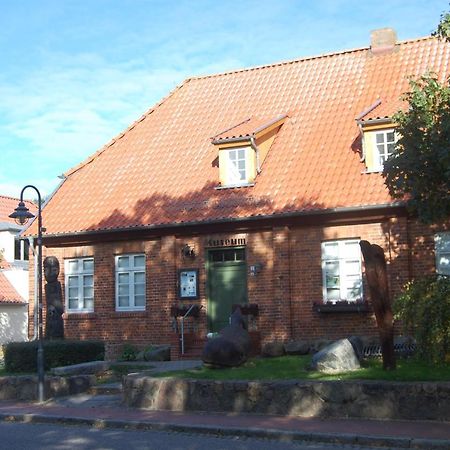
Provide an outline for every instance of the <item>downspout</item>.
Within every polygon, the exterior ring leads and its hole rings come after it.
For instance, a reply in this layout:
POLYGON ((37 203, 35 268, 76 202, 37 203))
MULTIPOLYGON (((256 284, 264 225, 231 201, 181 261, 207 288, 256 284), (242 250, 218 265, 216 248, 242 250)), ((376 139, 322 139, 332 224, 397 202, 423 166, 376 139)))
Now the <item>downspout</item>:
POLYGON ((33 323, 33 339, 31 340, 36 340, 38 335, 38 297, 37 293, 38 289, 38 262, 36 256, 36 250, 34 246, 34 237, 28 237, 29 246, 32 250, 34 263, 34 300, 33 323))
POLYGON ((256 158, 256 170, 258 174, 261 172, 260 161, 260 153, 258 148, 256 144, 254 136, 252 136, 250 137, 250 141, 251 147, 255 150, 256 158))
POLYGON ((358 123, 358 127, 360 132, 361 140, 361 153, 360 162, 364 162, 365 160, 366 154, 365 154, 364 135, 363 128, 361 123, 358 123))

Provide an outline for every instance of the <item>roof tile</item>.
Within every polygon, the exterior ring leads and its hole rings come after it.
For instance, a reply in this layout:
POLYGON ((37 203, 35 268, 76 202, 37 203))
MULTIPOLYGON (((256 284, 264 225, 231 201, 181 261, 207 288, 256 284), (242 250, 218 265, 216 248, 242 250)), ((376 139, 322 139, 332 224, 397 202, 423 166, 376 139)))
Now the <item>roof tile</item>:
POLYGON ((25 304, 27 303, 22 297, 16 290, 10 282, 2 271, 0 271, 0 304, 25 304))
POLYGON ((162 226, 183 222, 197 222, 343 207, 383 204, 392 202, 380 174, 362 174, 364 166, 354 144, 359 134, 355 118, 378 98, 383 101, 368 118, 390 115, 400 106, 398 99, 408 88, 408 76, 419 75, 430 69, 444 78, 449 74, 450 45, 431 37, 398 43, 394 52, 374 56, 367 48, 347 51, 204 77, 189 79, 120 135, 86 161, 67 173, 67 178, 44 209, 44 223, 49 235, 141 226, 162 226), (234 127, 233 135, 252 132, 257 120, 275 117, 281 113, 289 114, 289 119, 279 131, 252 188, 218 190, 217 150, 211 142, 213 134, 234 127))

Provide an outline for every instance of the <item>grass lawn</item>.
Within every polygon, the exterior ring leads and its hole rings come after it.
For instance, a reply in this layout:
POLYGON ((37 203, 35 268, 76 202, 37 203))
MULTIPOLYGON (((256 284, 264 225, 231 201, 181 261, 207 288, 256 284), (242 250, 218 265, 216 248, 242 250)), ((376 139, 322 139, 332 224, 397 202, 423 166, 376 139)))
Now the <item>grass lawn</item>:
POLYGON ((364 367, 355 371, 331 375, 327 375, 306 370, 311 360, 311 356, 284 356, 275 358, 259 358, 251 359, 241 366, 236 368, 212 369, 204 367, 197 369, 160 373, 152 376, 158 377, 171 376, 169 377, 200 379, 223 380, 342 380, 376 380, 399 381, 450 381, 450 364, 439 366, 430 366, 423 362, 413 359, 403 359, 397 360, 397 370, 388 372, 383 370, 381 360, 373 359, 364 362, 364 367))

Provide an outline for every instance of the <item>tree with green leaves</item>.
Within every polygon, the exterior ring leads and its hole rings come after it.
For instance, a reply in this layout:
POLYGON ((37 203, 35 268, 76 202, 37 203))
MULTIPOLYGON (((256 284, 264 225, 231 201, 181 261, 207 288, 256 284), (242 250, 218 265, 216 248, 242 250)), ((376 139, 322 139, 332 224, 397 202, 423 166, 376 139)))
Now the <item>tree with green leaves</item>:
POLYGON ((431 223, 440 221, 450 217, 450 79, 442 84, 435 74, 429 73, 419 78, 410 80, 410 91, 403 95, 403 99, 408 102, 409 108, 394 115, 394 120, 398 125, 399 138, 393 155, 385 162, 383 175, 390 194, 396 199, 406 199, 408 207, 423 223, 431 223))
MULTIPOLYGON (((433 72, 415 79, 410 79, 410 90, 403 95, 403 99, 409 104, 409 108, 394 115, 394 119, 398 126, 397 130, 400 137, 393 154, 384 165, 384 171, 385 183, 393 197, 399 199, 406 199, 408 207, 424 223, 438 222, 450 217, 450 77, 443 83, 433 72)), ((450 13, 443 13, 439 24, 433 35, 450 43, 450 13)))

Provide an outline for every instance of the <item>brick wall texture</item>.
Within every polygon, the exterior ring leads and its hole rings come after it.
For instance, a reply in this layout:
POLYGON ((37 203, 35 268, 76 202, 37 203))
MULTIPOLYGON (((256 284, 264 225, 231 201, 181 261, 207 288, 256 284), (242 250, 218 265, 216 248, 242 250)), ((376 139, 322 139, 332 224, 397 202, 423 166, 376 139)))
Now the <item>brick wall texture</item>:
MULTIPOLYGON (((174 320, 170 315, 171 306, 183 303, 177 296, 177 275, 180 268, 199 268, 199 299, 184 303, 198 302, 202 307, 199 319, 186 320, 186 332, 200 341, 206 336, 208 303, 207 254, 209 240, 245 238, 247 267, 260 263, 262 269, 254 276, 247 271, 248 301, 259 305, 259 314, 252 326, 259 332, 262 341, 320 338, 333 339, 353 335, 373 335, 377 333, 375 319, 373 313, 322 313, 314 311, 313 304, 322 300, 321 242, 328 240, 359 238, 379 245, 384 249, 387 262, 391 293, 394 297, 409 279, 435 272, 434 233, 449 229, 446 225, 427 227, 406 218, 389 218, 379 221, 353 224, 270 227, 263 230, 254 229, 243 233, 201 234, 194 236, 164 236, 147 240, 134 240, 131 233, 129 241, 113 242, 99 242, 93 245, 44 248, 44 256, 53 255, 59 259, 61 269, 59 278, 64 296, 64 260, 69 258, 94 257, 94 286, 95 304, 93 313, 64 313, 65 338, 74 339, 102 339, 107 343, 108 357, 118 356, 126 342, 142 348, 152 344, 170 343, 172 347, 172 359, 179 356, 179 337, 174 329, 174 320), (146 311, 120 312, 115 310, 115 254, 146 253, 146 311), (195 258, 185 258, 180 250, 186 243, 195 250, 195 258)), ((34 331, 34 268, 30 261, 30 274, 29 333, 32 338, 34 331)), ((371 303, 363 274, 364 298, 371 303)))

